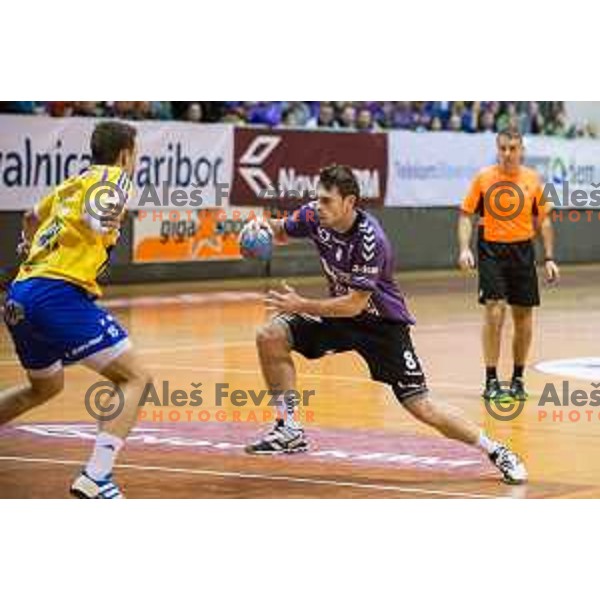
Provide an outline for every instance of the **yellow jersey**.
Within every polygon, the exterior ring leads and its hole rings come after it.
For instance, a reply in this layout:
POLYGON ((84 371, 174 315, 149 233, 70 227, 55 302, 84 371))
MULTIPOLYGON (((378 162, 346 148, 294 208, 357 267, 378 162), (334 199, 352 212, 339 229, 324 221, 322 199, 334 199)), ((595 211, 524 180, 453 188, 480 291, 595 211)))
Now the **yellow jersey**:
POLYGON ((120 167, 113 166, 93 165, 81 174, 66 180, 35 206, 34 211, 38 221, 38 228, 32 241, 31 248, 26 260, 21 266, 16 281, 39 277, 65 280, 83 288, 94 296, 100 296, 102 292, 97 280, 107 267, 111 249, 118 241, 119 231, 104 231, 98 218, 90 207, 88 196, 100 190, 114 191, 116 186, 120 199, 126 201, 134 188, 129 177, 120 167))

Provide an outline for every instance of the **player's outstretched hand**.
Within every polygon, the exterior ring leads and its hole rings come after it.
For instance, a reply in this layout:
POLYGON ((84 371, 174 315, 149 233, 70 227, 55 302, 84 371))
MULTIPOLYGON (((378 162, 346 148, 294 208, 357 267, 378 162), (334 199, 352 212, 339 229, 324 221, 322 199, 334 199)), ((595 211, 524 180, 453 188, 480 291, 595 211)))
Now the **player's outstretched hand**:
POLYGON ((545 279, 548 284, 557 284, 560 278, 560 273, 559 268, 555 261, 551 260, 547 260, 545 263, 545 279))
POLYGON ((464 271, 468 271, 474 269, 475 265, 474 255, 470 249, 466 249, 460 253, 459 258, 459 267, 464 271))
POLYGON ((265 304, 268 310, 287 313, 297 313, 302 312, 302 308, 304 303, 304 298, 297 293, 294 288, 290 286, 284 281, 282 285, 284 293, 278 292, 274 290, 270 290, 265 300, 265 304))

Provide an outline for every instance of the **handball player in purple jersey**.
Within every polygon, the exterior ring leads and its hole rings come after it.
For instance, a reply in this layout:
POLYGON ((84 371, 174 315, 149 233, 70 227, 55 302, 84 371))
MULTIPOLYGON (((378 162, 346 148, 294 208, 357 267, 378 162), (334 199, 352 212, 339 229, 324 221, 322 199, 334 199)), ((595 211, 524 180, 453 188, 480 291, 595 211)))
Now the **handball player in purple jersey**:
POLYGON ((274 427, 261 439, 247 446, 246 451, 252 454, 283 454, 307 451, 308 445, 303 426, 299 419, 297 396, 283 392, 297 389, 292 350, 310 359, 317 359, 329 353, 358 352, 368 365, 372 379, 390 385, 399 404, 414 417, 447 437, 481 449, 501 472, 505 482, 517 484, 527 482, 527 472, 522 460, 505 445, 490 438, 475 424, 467 420, 458 410, 430 397, 423 368, 412 343, 410 329, 416 322, 393 278, 393 252, 384 230, 376 219, 360 207, 359 186, 351 168, 332 164, 321 171, 316 201, 307 204, 288 218, 265 221, 254 220, 245 225, 246 232, 266 227, 280 242, 288 237, 309 238, 315 245, 329 286, 330 298, 316 299, 304 297, 286 284, 284 292, 270 291, 266 301, 275 316, 257 332, 257 348, 263 374, 271 393, 277 397, 279 409, 274 427))

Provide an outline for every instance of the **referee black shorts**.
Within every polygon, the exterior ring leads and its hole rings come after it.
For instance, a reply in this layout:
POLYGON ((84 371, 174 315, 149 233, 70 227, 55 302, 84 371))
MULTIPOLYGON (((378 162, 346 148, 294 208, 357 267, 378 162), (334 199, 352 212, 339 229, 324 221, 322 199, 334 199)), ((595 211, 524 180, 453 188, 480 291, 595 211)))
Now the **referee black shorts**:
POLYGON ((487 242, 480 238, 478 243, 479 303, 484 304, 489 300, 506 300, 508 304, 515 306, 532 307, 539 306, 540 300, 535 258, 535 250, 532 241, 508 243, 487 242))

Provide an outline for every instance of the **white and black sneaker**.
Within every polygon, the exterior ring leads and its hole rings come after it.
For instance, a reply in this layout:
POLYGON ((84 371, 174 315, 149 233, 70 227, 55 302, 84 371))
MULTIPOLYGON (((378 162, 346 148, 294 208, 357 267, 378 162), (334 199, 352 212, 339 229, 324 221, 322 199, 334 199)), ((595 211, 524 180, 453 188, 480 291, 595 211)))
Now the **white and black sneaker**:
POLYGON ((117 485, 113 481, 111 476, 101 481, 94 480, 84 471, 83 471, 73 483, 70 489, 70 493, 77 498, 82 499, 123 499, 124 497, 117 485))
POLYGON ((504 445, 500 445, 496 450, 489 455, 490 461, 501 471, 505 483, 517 485, 527 483, 528 475, 525 465, 519 456, 504 445))
POLYGON ((283 420, 278 420, 272 430, 266 434, 264 438, 246 446, 245 451, 250 454, 261 455, 289 454, 294 453, 304 452, 308 450, 308 443, 305 438, 303 429, 286 427, 283 420))

